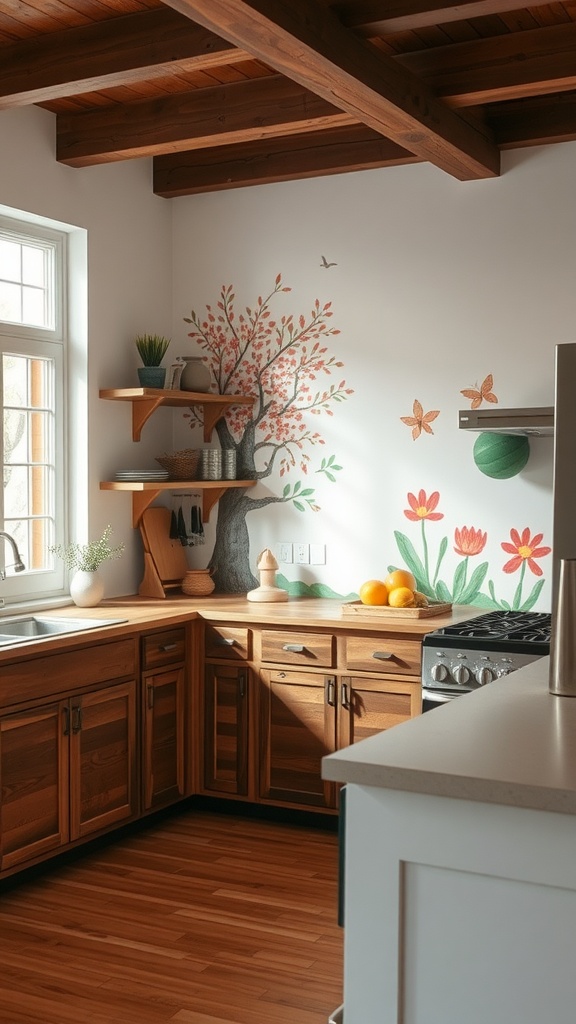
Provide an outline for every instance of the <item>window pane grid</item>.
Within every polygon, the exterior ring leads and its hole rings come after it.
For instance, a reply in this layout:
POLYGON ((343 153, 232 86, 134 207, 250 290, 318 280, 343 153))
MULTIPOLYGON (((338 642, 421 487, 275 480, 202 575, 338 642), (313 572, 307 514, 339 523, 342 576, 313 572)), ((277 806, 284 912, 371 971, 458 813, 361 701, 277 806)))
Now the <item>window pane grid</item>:
POLYGON ((49 243, 43 245, 22 241, 16 237, 10 238, 0 238, 0 319, 8 323, 24 325, 37 328, 54 329, 53 281, 55 246, 49 243))

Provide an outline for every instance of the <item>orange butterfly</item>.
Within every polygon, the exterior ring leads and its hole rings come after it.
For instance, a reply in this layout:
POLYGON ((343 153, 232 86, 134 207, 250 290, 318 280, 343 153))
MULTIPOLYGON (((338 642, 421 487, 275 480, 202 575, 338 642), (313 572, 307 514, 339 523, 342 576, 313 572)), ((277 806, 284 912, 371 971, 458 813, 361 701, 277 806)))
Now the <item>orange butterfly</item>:
POLYGON ((420 435, 422 430, 430 434, 434 433, 429 424, 436 419, 439 414, 439 410, 433 410, 424 414, 422 404, 415 398, 413 405, 413 416, 409 417, 400 417, 401 421, 412 428, 412 436, 413 440, 417 439, 420 435))
POLYGON ((493 404, 498 402, 497 396, 492 392, 493 382, 493 374, 488 374, 481 385, 480 390, 474 389, 465 389, 460 392, 463 396, 471 400, 471 409, 476 409, 481 405, 483 400, 493 404))

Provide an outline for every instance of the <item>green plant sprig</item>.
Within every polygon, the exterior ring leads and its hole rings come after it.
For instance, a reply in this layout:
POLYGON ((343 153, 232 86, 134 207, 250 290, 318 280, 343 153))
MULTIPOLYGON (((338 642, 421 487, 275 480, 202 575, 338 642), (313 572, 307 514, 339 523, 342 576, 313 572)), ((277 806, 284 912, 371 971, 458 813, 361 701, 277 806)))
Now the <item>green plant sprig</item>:
POLYGON ((136 336, 135 341, 136 346, 144 366, 160 366, 161 363, 170 343, 171 339, 158 335, 144 334, 136 336))
POLYGON ((69 571, 76 570, 92 572, 97 570, 105 560, 117 558, 124 552, 125 547, 124 542, 112 548, 109 542, 112 530, 109 524, 98 541, 91 541, 83 545, 74 542, 67 546, 57 545, 49 547, 50 552, 61 558, 69 571))

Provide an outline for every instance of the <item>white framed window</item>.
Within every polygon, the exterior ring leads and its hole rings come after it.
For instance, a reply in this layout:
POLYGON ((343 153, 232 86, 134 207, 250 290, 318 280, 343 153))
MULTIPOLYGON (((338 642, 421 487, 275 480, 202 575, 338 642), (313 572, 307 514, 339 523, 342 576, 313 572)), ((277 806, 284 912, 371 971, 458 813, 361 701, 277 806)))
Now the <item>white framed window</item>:
POLYGON ((13 538, 24 566, 22 570, 9 541, 0 537, 0 596, 8 603, 58 595, 64 593, 64 568, 48 550, 64 538, 66 481, 65 424, 66 318, 67 234, 32 223, 17 221, 0 216, 0 389, 3 412, 0 430, 0 450, 2 454, 3 488, 0 506, 0 528, 13 538))

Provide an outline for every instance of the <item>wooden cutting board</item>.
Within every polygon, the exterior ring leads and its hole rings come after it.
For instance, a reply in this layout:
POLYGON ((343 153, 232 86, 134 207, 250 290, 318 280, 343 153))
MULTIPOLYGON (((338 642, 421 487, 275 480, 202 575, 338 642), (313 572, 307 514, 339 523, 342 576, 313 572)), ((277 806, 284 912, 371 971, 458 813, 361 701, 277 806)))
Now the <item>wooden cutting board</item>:
POLYGON ((145 550, 149 552, 161 581, 167 583, 182 580, 189 568, 185 552, 179 540, 170 539, 171 510, 164 507, 150 507, 144 511, 140 524, 145 550))

